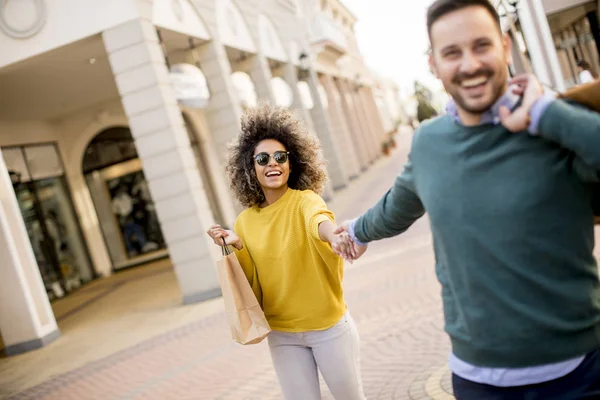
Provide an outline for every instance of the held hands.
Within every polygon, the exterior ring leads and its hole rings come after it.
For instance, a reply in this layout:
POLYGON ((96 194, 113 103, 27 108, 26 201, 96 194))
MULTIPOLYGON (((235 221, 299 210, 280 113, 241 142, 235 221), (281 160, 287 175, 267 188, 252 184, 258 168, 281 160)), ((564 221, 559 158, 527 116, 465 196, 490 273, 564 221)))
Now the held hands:
POLYGON ((332 235, 330 243, 335 253, 347 260, 351 262, 355 259, 354 243, 348 233, 343 232, 341 233, 332 235))
POLYGON ((345 221, 333 231, 334 236, 330 242, 335 253, 339 255, 351 263, 361 257, 366 252, 368 245, 360 246, 354 242, 348 233, 351 221, 345 221))
POLYGON ((225 238, 225 243, 234 247, 238 250, 242 250, 243 246, 241 239, 231 230, 227 230, 223 229, 220 225, 214 225, 206 232, 213 240, 216 245, 221 246, 224 244, 222 238, 225 238))
POLYGON ((505 106, 501 107, 499 111, 500 119, 503 126, 510 131, 514 133, 524 131, 529 127, 530 121, 530 114, 532 107, 539 98, 543 95, 544 91, 542 86, 536 76, 532 74, 525 74, 514 77, 509 81, 509 85, 517 85, 512 90, 514 94, 523 96, 522 102, 520 106, 512 112, 505 106))

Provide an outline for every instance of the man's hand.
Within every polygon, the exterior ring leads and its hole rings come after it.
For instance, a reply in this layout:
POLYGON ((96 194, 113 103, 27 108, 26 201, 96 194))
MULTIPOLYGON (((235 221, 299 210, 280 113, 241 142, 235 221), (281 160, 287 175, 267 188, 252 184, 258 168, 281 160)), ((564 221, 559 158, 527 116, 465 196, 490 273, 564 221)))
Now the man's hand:
MULTIPOLYGON (((349 261, 357 260, 359 258, 367 251, 368 245, 361 246, 353 241, 351 241, 352 247, 351 256, 353 256, 349 259, 345 257, 341 254, 336 251, 336 253, 340 255, 349 261)), ((348 233, 352 222, 348 220, 343 222, 334 230, 334 234, 348 233)))
POLYGON ((527 130, 530 123, 530 111, 535 102, 543 95, 544 91, 542 86, 536 76, 532 74, 524 74, 513 78, 509 81, 509 85, 517 85, 513 90, 513 94, 522 95, 523 99, 521 105, 512 112, 505 106, 501 107, 499 111, 500 119, 503 126, 510 131, 515 133, 527 130))
POLYGON ((332 235, 330 243, 334 252, 350 262, 355 259, 354 243, 347 232, 343 232, 341 233, 332 235))
POLYGON ((343 232, 349 232, 349 229, 352 223, 352 221, 350 220, 346 220, 337 226, 337 228, 332 232, 335 234, 339 234, 343 232))

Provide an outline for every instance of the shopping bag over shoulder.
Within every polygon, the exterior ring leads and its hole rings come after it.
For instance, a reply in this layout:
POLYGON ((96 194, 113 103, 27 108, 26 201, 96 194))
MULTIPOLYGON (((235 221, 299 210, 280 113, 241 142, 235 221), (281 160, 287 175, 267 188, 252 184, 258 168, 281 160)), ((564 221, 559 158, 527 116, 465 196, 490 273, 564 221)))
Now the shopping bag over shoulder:
POLYGON ((230 327, 233 340, 243 345, 256 344, 261 342, 270 332, 270 328, 263 311, 241 266, 235 254, 226 245, 222 246, 223 258, 217 262, 217 273, 225 305, 225 309, 230 327))
MULTIPOLYGON (((574 101, 585 106, 590 109, 599 113, 600 113, 600 79, 586 84, 577 86, 559 95, 559 98, 574 101)), ((596 224, 600 224, 600 183, 592 184, 592 205, 594 212, 596 224)))

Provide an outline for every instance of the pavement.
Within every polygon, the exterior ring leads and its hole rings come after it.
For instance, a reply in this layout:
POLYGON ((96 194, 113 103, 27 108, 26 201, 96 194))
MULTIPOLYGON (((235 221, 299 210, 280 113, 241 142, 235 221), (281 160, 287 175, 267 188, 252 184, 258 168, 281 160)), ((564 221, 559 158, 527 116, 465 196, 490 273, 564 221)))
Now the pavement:
MULTIPOLYGON (((281 398, 266 343, 252 346, 241 346, 231 342, 221 299, 182 307, 176 280, 170 264, 166 261, 128 271, 88 285, 74 295, 52 304, 63 336, 45 348, 18 356, 0 359, 0 399, 108 400, 145 399, 216 399, 273 400, 281 398)), ((371 399, 453 400, 447 361, 450 348, 448 339, 444 332, 440 287, 435 277, 431 238, 428 222, 425 216, 401 236, 372 244, 362 259, 347 267, 344 283, 345 296, 361 337, 361 365, 366 396, 371 399)), ((359 215, 375 203, 392 184, 406 159, 411 139, 410 131, 398 135, 398 148, 388 157, 380 159, 364 174, 336 196, 330 205, 339 221, 359 215)), ((323 399, 332 399, 326 387, 322 385, 323 399)))

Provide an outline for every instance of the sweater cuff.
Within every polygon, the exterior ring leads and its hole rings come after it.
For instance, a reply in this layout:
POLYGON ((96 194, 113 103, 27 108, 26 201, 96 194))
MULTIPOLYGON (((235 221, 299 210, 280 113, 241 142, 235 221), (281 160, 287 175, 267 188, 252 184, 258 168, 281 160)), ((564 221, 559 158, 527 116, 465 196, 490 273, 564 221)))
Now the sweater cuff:
POLYGON ((348 232, 353 241, 357 244, 361 246, 365 246, 367 244, 358 240, 355 234, 355 226, 357 219, 353 219, 355 220, 352 220, 348 232))
POLYGON ((545 94, 537 100, 533 105, 530 111, 530 123, 528 128, 528 132, 532 135, 539 135, 538 129, 540 121, 544 113, 550 104, 555 101, 555 97, 545 94))
POLYGON ((316 240, 321 240, 319 233, 319 227, 321 223, 327 221, 331 221, 331 220, 327 215, 323 214, 317 214, 312 218, 312 222, 311 233, 316 240))

